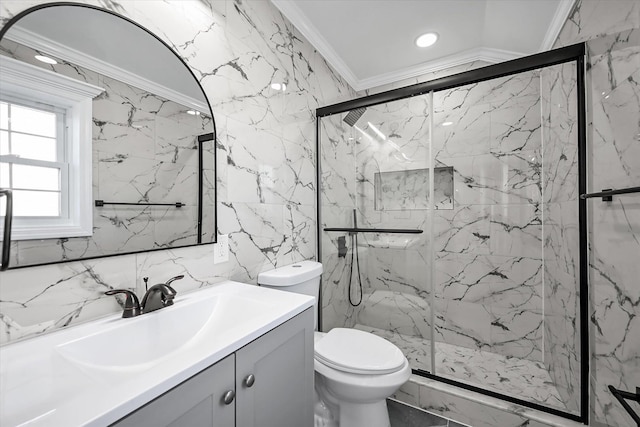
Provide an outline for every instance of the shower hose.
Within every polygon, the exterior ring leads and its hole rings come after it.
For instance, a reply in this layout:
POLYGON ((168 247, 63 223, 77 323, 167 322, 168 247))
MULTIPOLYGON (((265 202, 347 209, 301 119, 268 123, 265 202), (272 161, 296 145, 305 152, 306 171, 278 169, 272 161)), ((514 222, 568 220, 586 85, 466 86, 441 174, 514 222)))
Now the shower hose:
POLYGON ((349 281, 348 290, 348 296, 349 302, 351 306, 355 307, 359 306, 362 302, 363 297, 362 286, 362 282, 360 272, 360 265, 358 251, 358 241, 357 232, 352 232, 351 235, 352 250, 351 251, 351 260, 349 281), (359 287, 359 300, 355 304, 352 298, 352 284, 354 264, 354 252, 357 265, 357 279, 359 287))

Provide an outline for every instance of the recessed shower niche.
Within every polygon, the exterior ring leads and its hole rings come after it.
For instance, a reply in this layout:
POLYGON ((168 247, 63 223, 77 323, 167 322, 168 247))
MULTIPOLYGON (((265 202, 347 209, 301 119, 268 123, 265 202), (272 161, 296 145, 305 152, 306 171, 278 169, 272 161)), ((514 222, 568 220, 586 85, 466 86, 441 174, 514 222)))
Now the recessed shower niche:
MULTIPOLYGON (((429 203, 429 169, 413 169, 382 172, 374 173, 375 210, 395 211, 428 209, 429 203)), ((453 209, 454 205, 454 171, 453 167, 435 167, 434 172, 434 209, 453 209)))

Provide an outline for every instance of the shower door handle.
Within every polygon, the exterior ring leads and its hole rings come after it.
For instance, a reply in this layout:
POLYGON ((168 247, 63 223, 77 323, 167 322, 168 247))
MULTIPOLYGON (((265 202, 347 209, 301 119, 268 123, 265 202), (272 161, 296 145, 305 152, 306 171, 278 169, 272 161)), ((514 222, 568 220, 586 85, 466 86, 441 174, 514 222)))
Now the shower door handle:
POLYGON ((5 213, 3 237, 1 262, 0 267, 0 271, 3 271, 7 269, 9 265, 10 255, 11 233, 12 219, 13 214, 12 197, 12 191, 9 189, 0 189, 0 197, 5 196, 7 197, 5 213))

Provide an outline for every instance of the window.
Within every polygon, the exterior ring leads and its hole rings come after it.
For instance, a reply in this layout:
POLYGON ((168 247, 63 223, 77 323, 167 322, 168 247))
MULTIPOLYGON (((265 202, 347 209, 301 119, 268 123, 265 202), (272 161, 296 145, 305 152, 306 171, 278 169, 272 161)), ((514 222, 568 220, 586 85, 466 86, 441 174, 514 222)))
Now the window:
MULTIPOLYGON (((12 240, 21 240, 64 237, 90 236, 92 231, 91 178, 92 173, 91 156, 91 110, 92 100, 102 89, 8 58, 0 58, 2 93, 0 100, 0 187, 13 189, 14 198, 14 217, 12 240)), ((0 212, 4 212, 4 207, 0 206, 0 212)))
POLYGON ((14 217, 42 217, 55 218, 68 215, 68 163, 66 159, 66 111, 51 106, 35 105, 23 100, 0 99, 0 187, 12 189, 15 202, 14 217))

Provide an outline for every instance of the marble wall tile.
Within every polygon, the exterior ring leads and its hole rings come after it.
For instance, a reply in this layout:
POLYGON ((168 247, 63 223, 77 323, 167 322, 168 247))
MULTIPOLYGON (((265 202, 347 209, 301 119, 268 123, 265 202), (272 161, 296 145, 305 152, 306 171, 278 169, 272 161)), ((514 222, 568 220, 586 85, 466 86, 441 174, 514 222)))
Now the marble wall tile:
MULTIPOLYGON (((322 296, 322 321, 321 330, 326 332, 335 327, 351 327, 355 325, 357 311, 348 303, 349 281, 349 277, 352 273, 351 264, 344 258, 337 257, 337 252, 328 254, 324 253, 324 248, 322 257, 323 267, 322 296)), ((327 247, 323 243, 323 248, 327 247)))
POLYGON ((436 310, 435 337, 437 341, 473 349, 480 349, 491 351, 491 325, 493 318, 488 307, 480 304, 470 302, 455 300, 446 300, 438 298, 434 309, 436 310))
POLYGON ((640 5, 634 0, 609 0, 605 2, 597 0, 577 0, 553 47, 556 48, 594 39, 609 34, 613 34, 640 27, 640 5))
POLYGON ((436 260, 436 293, 443 298, 447 299, 473 302, 504 307, 517 307, 530 304, 535 307, 540 306, 542 295, 541 281, 542 267, 539 259, 519 257, 507 257, 488 255, 446 253, 440 252, 436 260))
POLYGON ((422 295, 413 295, 407 292, 391 291, 376 289, 364 294, 362 307, 358 310, 356 320, 357 324, 393 332, 404 337, 414 337, 430 339, 432 335, 431 324, 431 314, 432 310, 428 296, 422 295))
POLYGON ((73 323, 85 321, 116 312, 121 309, 116 298, 103 295, 106 290, 117 288, 135 290, 137 285, 133 279, 136 269, 133 256, 50 265, 2 272, 2 291, 0 305, 0 324, 2 331, 0 342, 4 343, 38 334, 49 332, 73 323))
POLYGON ((433 219, 434 225, 434 248, 436 252, 486 254, 490 253, 490 219, 491 207, 484 205, 467 205, 455 207, 453 210, 448 211, 442 210, 437 212, 433 219))
POLYGON ((576 67, 574 63, 567 63, 546 68, 541 71, 541 96, 543 100, 541 105, 543 125, 543 143, 542 158, 543 166, 542 181, 543 202, 547 203, 577 200, 578 171, 577 166, 578 159, 577 118, 577 80, 576 67))
POLYGON ((544 278, 544 359, 545 365, 567 410, 579 414, 580 384, 580 348, 578 324, 579 267, 578 194, 578 160, 576 82, 576 64, 569 63, 546 68, 541 73, 543 132, 544 137, 542 154, 543 164, 542 193, 544 202, 541 207, 544 278))
MULTIPOLYGON (((638 185, 640 181, 637 147, 637 119, 640 115, 640 108, 638 104, 637 71, 640 67, 640 6, 637 1, 615 1, 605 2, 578 0, 556 43, 557 47, 586 40, 589 57, 588 104, 589 122, 588 135, 589 191, 598 191, 604 188, 621 188, 638 185)), ((639 383, 638 344, 636 337, 640 336, 636 323, 632 319, 638 318, 638 297, 633 285, 638 277, 637 260, 640 256, 640 250, 637 244, 640 225, 638 218, 639 207, 634 196, 615 197, 609 204, 594 198, 588 201, 589 217, 589 265, 591 357, 590 410, 593 423, 608 426, 631 425, 632 420, 607 389, 607 384, 630 391, 639 383)), ((560 352, 567 361, 561 368, 570 373, 573 365, 565 352, 560 352)), ((568 379, 566 388, 559 380, 559 391, 566 390, 570 396, 572 382, 568 379)), ((565 328, 571 325, 565 320, 565 328)))
POLYGON ((441 159, 462 156, 473 156, 489 153, 491 145, 491 114, 492 108, 491 104, 474 103, 454 105, 449 101, 448 97, 462 98, 459 103, 467 101, 457 94, 457 89, 452 89, 450 93, 434 93, 434 148, 437 160, 444 161, 441 159), (452 122, 450 126, 441 126, 447 122, 452 122))
POLYGON ((511 204, 507 205, 497 205, 491 206, 490 250, 492 255, 515 256, 541 259, 542 231, 541 207, 538 205, 511 204))
MULTIPOLYGON (((432 288, 424 279, 429 270, 429 261, 423 247, 412 249, 366 246, 362 245, 358 248, 360 252, 360 259, 363 263, 361 271, 372 289, 377 289, 397 291, 412 295, 426 297, 432 288)), ((359 242, 363 241, 359 237, 359 242)))
POLYGON ((541 308, 517 307, 505 308, 493 305, 489 309, 492 316, 490 334, 490 343, 492 352, 534 361, 543 361, 543 345, 542 341, 544 329, 543 324, 543 312, 541 308))
POLYGON ((500 153, 493 154, 485 153, 472 156, 446 157, 437 157, 438 165, 454 167, 454 206, 486 204, 508 204, 535 203, 540 201, 540 175, 541 165, 538 151, 530 151, 526 152, 500 153))
POLYGON ((461 109, 463 110, 472 106, 483 104, 487 104, 488 108, 495 107, 509 103, 521 97, 537 93, 539 82, 538 72, 534 70, 478 83, 474 83, 434 94, 434 114, 454 112, 461 109))

